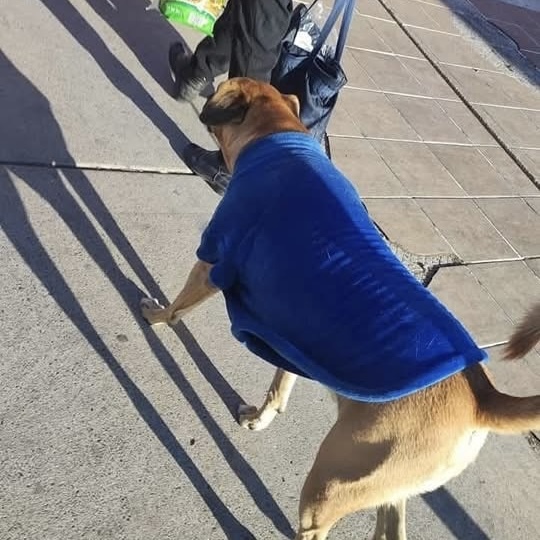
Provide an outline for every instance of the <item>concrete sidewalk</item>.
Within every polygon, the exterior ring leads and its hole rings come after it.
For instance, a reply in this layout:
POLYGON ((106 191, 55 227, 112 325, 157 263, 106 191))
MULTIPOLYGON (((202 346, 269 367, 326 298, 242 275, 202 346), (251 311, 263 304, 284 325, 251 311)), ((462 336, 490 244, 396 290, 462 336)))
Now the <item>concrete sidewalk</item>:
MULTIPOLYGON (((319 444, 335 416, 327 392, 307 381, 299 382, 287 414, 262 433, 249 433, 236 426, 232 413, 240 399, 259 404, 274 370, 253 358, 230 336, 222 299, 215 297, 175 329, 149 329, 138 314, 138 299, 144 294, 173 297, 191 266, 200 233, 219 199, 200 179, 189 174, 177 154, 188 141, 213 145, 192 107, 176 103, 167 94, 170 83, 166 58, 168 43, 182 37, 193 47, 200 36, 181 27, 172 27, 143 0, 45 0, 33 4, 0 0, 0 254, 2 333, 0 339, 0 540, 142 539, 171 540, 290 538, 297 522, 296 511, 301 485, 319 444)), ((344 60, 350 85, 343 91, 330 128, 332 157, 358 187, 375 219, 391 239, 414 253, 455 253, 460 262, 437 271, 430 285, 497 360, 500 346, 521 314, 540 294, 540 100, 533 67, 506 42, 492 41, 472 3, 455 0, 359 0, 344 60)), ((510 438, 491 436, 475 465, 441 490, 409 502, 408 538, 525 540, 540 537, 540 471, 537 439, 532 435, 510 438)), ((540 354, 535 352, 513 365, 491 362, 498 387, 521 395, 540 392, 540 354)), ((374 511, 343 519, 330 538, 369 538, 374 530, 374 511)))

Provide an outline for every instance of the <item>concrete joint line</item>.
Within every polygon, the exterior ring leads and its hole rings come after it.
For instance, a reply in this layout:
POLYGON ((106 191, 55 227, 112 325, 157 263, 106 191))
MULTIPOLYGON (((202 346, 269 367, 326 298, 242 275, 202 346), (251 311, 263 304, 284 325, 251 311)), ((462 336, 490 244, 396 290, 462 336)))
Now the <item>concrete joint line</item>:
POLYGON ((346 45, 346 49, 359 51, 388 56, 399 58, 403 58, 425 62, 427 61, 426 59, 418 56, 414 56, 397 53, 389 51, 383 51, 361 47, 352 46, 350 45, 346 45))
POLYGON ((148 167, 137 167, 120 165, 81 163, 66 163, 53 161, 51 162, 42 162, 8 161, 0 160, 0 165, 8 167, 19 167, 42 168, 59 170, 63 169, 70 170, 116 172, 164 174, 175 175, 193 175, 194 173, 186 167, 178 168, 148 167))
POLYGON ((432 58, 389 6, 387 5, 386 0, 378 0, 382 7, 385 9, 420 52, 449 86, 492 137, 496 140, 499 145, 536 187, 540 188, 540 183, 533 174, 523 163, 512 150, 486 121, 478 111, 451 80, 441 68, 438 63, 432 58))
MULTIPOLYGON (((418 144, 434 145, 451 146, 457 146, 479 148, 499 148, 499 144, 479 143, 470 143, 454 141, 435 141, 419 139, 405 139, 399 138, 377 137, 361 135, 352 135, 344 134, 328 133, 328 136, 332 138, 355 139, 379 141, 384 142, 392 142, 418 144)), ((526 149, 524 148, 517 147, 517 149, 526 149)))

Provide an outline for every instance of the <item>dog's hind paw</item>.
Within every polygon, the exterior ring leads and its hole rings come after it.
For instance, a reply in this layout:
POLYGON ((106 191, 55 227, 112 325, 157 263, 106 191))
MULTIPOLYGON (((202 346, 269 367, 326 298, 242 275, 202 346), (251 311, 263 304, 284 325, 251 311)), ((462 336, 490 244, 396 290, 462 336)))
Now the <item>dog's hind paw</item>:
POLYGON ((240 426, 252 431, 259 431, 265 429, 271 422, 278 412, 274 409, 263 409, 259 412, 257 407, 244 404, 238 406, 238 421, 240 426))

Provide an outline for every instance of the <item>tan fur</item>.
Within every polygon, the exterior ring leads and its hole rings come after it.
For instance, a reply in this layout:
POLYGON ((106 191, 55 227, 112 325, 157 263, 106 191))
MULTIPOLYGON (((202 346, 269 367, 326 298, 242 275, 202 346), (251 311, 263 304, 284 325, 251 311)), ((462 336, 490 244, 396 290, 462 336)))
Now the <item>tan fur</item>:
POLYGON ((520 323, 515 334, 511 338, 506 348, 505 355, 505 359, 512 359, 522 357, 534 347, 540 340, 540 303, 532 308, 520 323))
MULTIPOLYGON (((517 398, 500 393, 492 384, 484 367, 477 364, 433 386, 402 399, 384 403, 365 403, 337 397, 338 418, 322 443, 302 490, 299 510, 300 524, 296 540, 324 540, 332 526, 342 517, 362 509, 378 507, 374 540, 405 540, 405 500, 414 495, 435 489, 462 472, 476 458, 489 432, 514 433, 540 428, 540 396, 517 398)), ((232 168, 240 151, 250 142, 267 134, 285 130, 303 131, 293 99, 281 95, 268 85, 244 79, 234 79, 221 85, 202 111, 201 118, 212 127, 228 163, 232 168)), ((141 301, 144 316, 151 322, 174 322, 191 308, 215 292, 208 280, 211 265, 197 262, 183 290, 172 305, 164 309, 151 299, 141 301)), ((261 408, 242 406, 239 411, 240 424, 250 429, 265 429, 277 413, 284 411, 297 376, 278 369, 261 408)), ((523 357, 540 339, 540 303, 530 311, 511 337, 507 350, 507 358, 523 357)))

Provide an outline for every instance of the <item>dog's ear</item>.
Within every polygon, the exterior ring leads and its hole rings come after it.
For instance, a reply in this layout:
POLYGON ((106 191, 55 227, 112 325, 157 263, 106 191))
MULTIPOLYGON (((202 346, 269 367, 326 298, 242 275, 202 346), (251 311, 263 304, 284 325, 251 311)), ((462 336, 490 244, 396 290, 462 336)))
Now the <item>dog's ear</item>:
POLYGON ((300 117, 300 104, 299 100, 297 96, 292 94, 282 94, 282 96, 288 106, 292 111, 294 113, 296 117, 300 117))
POLYGON ((245 118, 249 107, 249 101, 246 94, 238 84, 233 86, 229 84, 222 89, 218 88, 217 92, 206 102, 199 116, 200 121, 205 125, 210 127, 233 123, 234 124, 241 124, 245 118))

